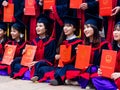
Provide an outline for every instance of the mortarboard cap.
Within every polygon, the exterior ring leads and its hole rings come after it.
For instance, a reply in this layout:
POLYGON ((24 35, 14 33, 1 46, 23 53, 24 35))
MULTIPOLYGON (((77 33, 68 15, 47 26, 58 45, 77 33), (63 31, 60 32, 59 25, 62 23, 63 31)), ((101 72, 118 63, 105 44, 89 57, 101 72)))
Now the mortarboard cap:
POLYGON ((22 21, 21 21, 17 19, 15 23, 12 24, 12 27, 16 29, 20 32, 23 33, 25 30, 25 26, 22 21))
POLYGON ((40 14, 40 16, 38 18, 37 22, 40 23, 52 24, 54 21, 48 17, 48 16, 44 14, 40 14))
POLYGON ((102 18, 101 18, 97 15, 92 15, 87 13, 86 16, 86 20, 85 24, 91 24, 97 27, 99 31, 100 29, 101 31, 103 21, 102 18))
POLYGON ((64 23, 72 24, 72 25, 76 26, 80 25, 80 18, 78 18, 70 16, 64 16, 63 19, 64 19, 64 23))
POLYGON ((120 21, 116 23, 116 25, 120 24, 120 21))
POLYGON ((2 21, 0 21, 0 29, 4 29, 2 30, 7 31, 7 23, 6 23, 2 21))

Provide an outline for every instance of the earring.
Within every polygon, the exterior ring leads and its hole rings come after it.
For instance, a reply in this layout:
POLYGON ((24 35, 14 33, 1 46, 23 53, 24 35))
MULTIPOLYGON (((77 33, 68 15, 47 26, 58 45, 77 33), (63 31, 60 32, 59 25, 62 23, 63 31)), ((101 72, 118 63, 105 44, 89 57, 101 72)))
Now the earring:
POLYGON ((25 35, 21 33, 20 36, 20 38, 23 38, 24 36, 25 35))

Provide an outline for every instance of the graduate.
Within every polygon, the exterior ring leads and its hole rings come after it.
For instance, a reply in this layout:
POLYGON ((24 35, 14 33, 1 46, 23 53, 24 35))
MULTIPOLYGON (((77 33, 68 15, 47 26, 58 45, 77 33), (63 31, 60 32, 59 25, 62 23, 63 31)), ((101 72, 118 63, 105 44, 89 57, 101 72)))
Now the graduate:
POLYGON ((83 70, 83 73, 82 71, 80 77, 78 81, 80 85, 82 88, 86 88, 86 86, 90 83, 91 85, 91 80, 95 75, 97 72, 97 70, 100 64, 101 56, 102 49, 112 49, 112 47, 110 43, 102 39, 99 34, 99 31, 102 27, 102 19, 98 17, 100 16, 94 16, 90 14, 87 14, 88 19, 87 17, 86 20, 86 21, 84 25, 84 35, 85 33, 84 44, 86 45, 90 45, 92 46, 91 57, 90 62, 90 66, 85 70, 83 70))
MULTIPOLYGON (((55 46, 56 48, 55 44, 55 40, 49 36, 50 34, 48 33, 52 32, 50 30, 50 23, 52 22, 49 22, 47 17, 46 16, 42 14, 43 15, 40 15, 39 19, 38 19, 36 28, 36 32, 38 35, 38 37, 33 40, 31 44, 37 46, 37 48, 34 60, 31 64, 30 62, 30 67, 24 66, 23 66, 20 64, 21 60, 22 57, 16 58, 12 64, 11 66, 12 68, 12 72, 11 77, 13 78, 26 79, 30 79, 30 77, 29 73, 31 72, 31 77, 35 76, 33 75, 40 77, 38 80, 41 78, 41 80, 44 76, 45 75, 40 73, 43 73, 44 70, 46 70, 45 73, 49 72, 50 69, 46 67, 46 69, 43 68, 43 72, 41 68, 40 72, 38 72, 41 66, 52 66, 54 62, 55 46), (32 70, 30 71, 29 72, 29 68, 31 68, 32 66, 32 70), (26 72, 28 76, 23 76, 26 75, 26 72)), ((22 52, 25 53, 25 52, 26 51, 22 52)))
MULTIPOLYGON (((68 62, 63 62, 64 66, 62 67, 60 67, 58 66, 55 71, 54 78, 56 79, 50 80, 50 84, 55 86, 57 85, 61 85, 65 84, 65 80, 66 76, 65 76, 67 71, 70 70, 77 70, 74 68, 75 60, 76 52, 75 48, 76 48, 78 44, 82 44, 82 40, 76 37, 78 36, 75 36, 79 34, 79 28, 80 24, 79 26, 80 22, 79 24, 80 19, 74 17, 66 16, 65 15, 64 20, 63 35, 61 35, 61 38, 60 38, 58 46, 59 46, 58 48, 60 48, 60 44, 61 45, 67 45, 65 46, 69 45, 67 46, 71 45, 72 46, 71 55, 71 60, 68 62)), ((58 54, 55 55, 55 59, 58 61, 60 58, 61 57, 59 53, 59 51, 58 49, 58 54)))
POLYGON ((37 52, 36 50, 35 60, 30 64, 32 67, 31 73, 32 71, 31 77, 31 81, 36 82, 34 81, 44 82, 50 79, 53 79, 53 75, 54 67, 53 69, 54 64, 54 60, 56 49, 56 47, 55 38, 51 37, 51 32, 53 31, 50 31, 54 28, 51 28, 52 23, 53 25, 53 20, 49 18, 49 17, 44 14, 41 14, 39 17, 38 22, 37 20, 36 32, 38 36, 38 37, 33 40, 32 44, 37 46, 37 52))
POLYGON ((8 39, 6 35, 7 28, 7 24, 1 21, 0 22, 0 60, 1 62, 4 52, 4 47, 5 43, 9 40, 8 39))
MULTIPOLYGON (((14 58, 17 57, 21 56, 22 55, 22 51, 26 44, 26 43, 22 37, 23 35, 22 36, 22 31, 24 31, 25 27, 21 21, 18 21, 14 23, 11 27, 11 31, 10 32, 11 36, 11 40, 8 40, 8 41, 5 45, 4 47, 7 47, 8 44, 13 45, 17 45, 17 46, 14 58)), ((11 70, 9 65, 1 64, 0 65, 0 70, 4 70, 8 73, 6 74, 10 74, 11 70)))
MULTIPOLYGON (((73 16, 69 14, 69 4, 70 0, 55 0, 56 1, 56 5, 52 7, 54 8, 53 9, 54 17, 56 21, 56 29, 55 27, 56 33, 56 40, 58 41, 62 33, 63 27, 63 16, 68 15, 73 16)), ((72 13, 74 13, 73 11, 72 13)))
POLYGON ((120 89, 120 51, 119 53, 120 49, 120 22, 118 22, 115 26, 113 33, 113 40, 112 47, 113 45, 113 50, 117 51, 117 55, 116 64, 115 71, 111 76, 111 78, 106 78, 101 76, 102 72, 103 71, 99 69, 98 74, 100 75, 97 77, 93 78, 93 83, 95 87, 97 90, 101 90, 100 88, 102 88, 102 90, 111 90, 115 90, 120 89))

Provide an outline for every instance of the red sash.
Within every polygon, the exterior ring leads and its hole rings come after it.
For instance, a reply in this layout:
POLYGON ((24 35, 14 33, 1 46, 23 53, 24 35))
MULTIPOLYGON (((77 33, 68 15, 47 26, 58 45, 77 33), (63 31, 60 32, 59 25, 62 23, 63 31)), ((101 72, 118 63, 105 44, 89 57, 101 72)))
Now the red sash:
MULTIPOLYGON (((84 31, 84 21, 85 23, 84 11, 80 9, 77 9, 77 17, 80 18, 81 18, 80 26, 81 32, 81 38, 83 39, 84 38, 84 34, 83 29, 84 31)), ((84 1, 85 0, 81 1, 84 2, 84 1)))
MULTIPOLYGON (((108 18, 108 27, 106 40, 110 42, 111 42, 113 37, 113 33, 115 22, 115 16, 111 17, 110 15, 108 18)), ((113 9, 117 4, 117 0, 113 0, 113 9)))

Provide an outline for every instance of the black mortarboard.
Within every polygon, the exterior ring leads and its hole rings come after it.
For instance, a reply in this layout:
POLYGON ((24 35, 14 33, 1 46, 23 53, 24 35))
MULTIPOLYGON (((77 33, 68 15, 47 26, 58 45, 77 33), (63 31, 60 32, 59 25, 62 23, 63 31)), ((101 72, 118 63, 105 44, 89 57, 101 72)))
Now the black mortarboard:
POLYGON ((38 18, 37 22, 40 23, 52 24, 54 21, 48 17, 48 16, 44 14, 40 14, 40 16, 38 18))
POLYGON ((70 16, 64 16, 63 19, 64 19, 64 23, 72 24, 72 25, 76 26, 80 25, 80 18, 78 18, 70 16))
POLYGON ((100 29, 101 31, 103 21, 102 18, 101 18, 97 15, 92 15, 87 13, 86 16, 86 20, 85 24, 91 24, 97 27, 99 31, 100 29))
POLYGON ((116 23, 116 25, 120 24, 120 21, 116 23))
POLYGON ((7 24, 5 22, 1 21, 0 22, 0 29, 4 29, 2 30, 7 31, 7 24))
POLYGON ((18 20, 17 19, 15 23, 13 23, 12 27, 16 29, 20 32, 23 33, 25 30, 25 26, 22 21, 18 20))

